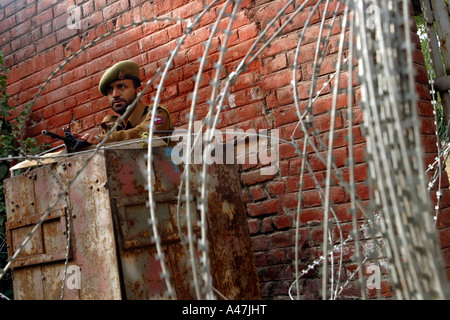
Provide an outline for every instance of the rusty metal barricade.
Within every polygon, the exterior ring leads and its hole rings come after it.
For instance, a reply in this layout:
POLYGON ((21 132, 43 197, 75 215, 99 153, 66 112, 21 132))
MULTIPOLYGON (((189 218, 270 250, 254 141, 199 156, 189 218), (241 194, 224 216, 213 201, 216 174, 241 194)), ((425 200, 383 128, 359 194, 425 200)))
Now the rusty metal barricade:
MULTIPOLYGON (((90 153, 75 155, 50 165, 51 169, 39 167, 6 180, 4 184, 6 193, 8 250, 11 257, 29 231, 52 205, 53 209, 12 264, 14 299, 60 299, 63 277, 67 253, 69 267, 73 266, 79 273, 78 285, 74 285, 73 274, 69 273, 67 280, 73 285, 64 285, 64 299, 168 299, 166 284, 160 275, 161 268, 152 238, 152 230, 148 223, 149 215, 148 203, 146 150, 141 148, 104 149, 96 153, 69 188, 65 196, 58 200, 57 196, 85 163, 90 153), (66 245, 69 231, 71 236, 68 251, 66 245)), ((235 165, 214 164, 209 166, 208 199, 208 221, 209 255, 214 288, 228 299, 260 299, 260 292, 244 205, 241 198, 239 176, 235 165)), ((177 198, 183 167, 174 165, 167 146, 153 147, 153 151, 154 196, 158 221, 158 230, 175 293, 175 299, 196 299, 192 285, 192 269, 180 235, 187 230, 184 220, 177 215, 177 198)), ((199 186, 192 181, 193 199, 191 203, 192 221, 198 221, 197 199, 199 186)), ((201 169, 201 165, 191 165, 191 174, 196 177, 201 169)), ((198 234, 199 229, 194 226, 193 232, 198 234)), ((186 206, 184 201, 181 210, 186 206)))

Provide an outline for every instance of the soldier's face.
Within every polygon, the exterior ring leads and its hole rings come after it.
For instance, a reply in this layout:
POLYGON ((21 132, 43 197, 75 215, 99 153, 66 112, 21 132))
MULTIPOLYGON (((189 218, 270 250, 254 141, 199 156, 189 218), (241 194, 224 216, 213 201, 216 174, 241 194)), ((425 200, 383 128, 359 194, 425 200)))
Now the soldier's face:
POLYGON ((133 102, 137 95, 140 89, 135 88, 133 80, 129 79, 120 80, 114 81, 108 86, 108 97, 110 104, 111 108, 116 112, 121 115, 125 112, 128 106, 133 102))

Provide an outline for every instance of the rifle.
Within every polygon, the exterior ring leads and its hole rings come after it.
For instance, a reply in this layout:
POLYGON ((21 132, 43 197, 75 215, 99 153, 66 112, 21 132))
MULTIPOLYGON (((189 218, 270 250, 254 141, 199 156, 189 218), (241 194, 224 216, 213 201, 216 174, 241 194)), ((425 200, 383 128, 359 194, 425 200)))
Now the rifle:
POLYGON ((63 141, 69 153, 86 147, 91 146, 91 144, 84 140, 78 139, 70 130, 70 126, 65 129, 63 128, 65 135, 64 137, 46 130, 43 130, 42 133, 43 134, 52 138, 53 139, 58 139, 63 141))

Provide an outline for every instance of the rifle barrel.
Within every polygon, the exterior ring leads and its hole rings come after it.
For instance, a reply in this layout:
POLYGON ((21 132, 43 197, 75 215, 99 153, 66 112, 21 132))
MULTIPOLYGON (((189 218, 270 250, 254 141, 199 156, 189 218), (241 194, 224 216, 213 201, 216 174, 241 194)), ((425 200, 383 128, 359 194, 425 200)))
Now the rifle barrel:
POLYGON ((42 134, 50 137, 54 139, 59 139, 64 141, 68 141, 68 138, 64 137, 54 133, 44 130, 43 129, 42 134))

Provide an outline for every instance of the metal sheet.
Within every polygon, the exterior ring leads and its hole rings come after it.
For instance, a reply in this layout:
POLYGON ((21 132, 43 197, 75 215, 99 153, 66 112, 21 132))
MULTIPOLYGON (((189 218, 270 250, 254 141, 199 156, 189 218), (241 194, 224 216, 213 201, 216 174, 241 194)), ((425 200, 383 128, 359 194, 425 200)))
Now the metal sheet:
MULTIPOLYGON (((73 263, 81 269, 82 276, 80 298, 84 300, 91 299, 121 299, 120 278, 117 261, 117 255, 109 196, 106 186, 106 176, 104 155, 102 151, 93 158, 81 172, 69 189, 70 207, 72 216, 73 236, 74 241, 73 246, 73 263)), ((67 159, 68 181, 73 180, 76 173, 80 171, 91 154, 84 154, 67 159)))
POLYGON ((211 266, 216 288, 229 299, 260 299, 259 283, 254 262, 254 254, 251 245, 244 204, 241 199, 241 195, 237 169, 232 165, 217 165, 210 167, 208 188, 209 192, 208 201, 208 223, 210 242, 210 247, 213 257, 211 266))
MULTIPOLYGON (((107 150, 107 159, 108 183, 116 219, 120 260, 124 278, 124 283, 127 299, 139 299, 146 298, 157 299, 166 298, 164 280, 159 278, 160 262, 155 259, 156 249, 151 240, 152 232, 148 222, 150 214, 147 204, 148 198, 146 185, 147 164, 145 160, 146 150, 107 150), (139 271, 147 276, 138 277, 139 271), (151 277, 148 272, 154 273, 151 277)), ((214 286, 220 289, 224 295, 232 299, 258 299, 260 294, 258 281, 246 219, 246 211, 240 196, 240 186, 236 166, 218 165, 210 167, 209 202, 210 209, 208 223, 213 226, 210 230, 210 257, 214 275, 214 286)), ((170 158, 170 154, 165 147, 153 148, 153 162, 152 166, 154 195, 158 225, 158 232, 167 257, 166 261, 176 293, 176 299, 196 299, 192 286, 192 269, 188 263, 188 253, 181 243, 180 232, 186 235, 187 229, 185 216, 186 204, 182 204, 180 216, 177 216, 177 199, 183 165, 175 166, 170 158)), ((196 200, 198 196, 200 165, 194 165, 190 167, 192 179, 191 186, 193 197, 191 203, 191 219, 194 233, 198 238, 201 232, 198 226, 199 214, 196 200)), ((201 254, 196 252, 197 258, 201 254)))
MULTIPOLYGON (((42 216, 50 206, 55 206, 14 265, 14 293, 16 299, 59 299, 61 295, 65 256, 69 253, 68 265, 79 269, 79 287, 68 286, 77 274, 68 273, 64 293, 64 299, 168 299, 166 284, 160 275, 161 269, 152 238, 153 234, 148 222, 150 215, 148 205, 146 149, 116 149, 98 152, 84 168, 90 154, 76 155, 51 166, 51 170, 37 168, 24 175, 9 179, 5 185, 8 195, 8 239, 12 253, 27 233, 42 216), (66 252, 67 235, 70 230, 71 238, 70 251, 66 252), (73 182, 64 197, 58 198, 69 182, 73 182), (67 221, 72 228, 67 231, 67 221)), ((260 297, 257 277, 245 215, 245 208, 240 197, 239 178, 235 167, 221 165, 210 167, 209 208, 208 217, 211 267, 215 286, 227 297, 233 299, 256 299, 260 297)), ((158 228, 170 278, 173 283, 176 299, 195 299, 188 253, 181 241, 180 234, 186 234, 186 204, 182 203, 179 217, 177 213, 177 198, 183 167, 174 165, 165 146, 153 148, 154 156, 152 167, 158 228)), ((190 170, 193 177, 191 184, 193 199, 189 202, 194 235, 200 236, 198 204, 198 176, 201 166, 192 166, 190 170)), ((200 256, 198 249, 194 248, 196 258, 200 256)))
POLYGON ((40 300, 44 299, 44 289, 42 281, 42 274, 40 265, 36 265, 25 268, 21 268, 14 271, 13 276, 13 285, 14 299, 19 300, 40 300))
POLYGON ((22 174, 11 178, 4 181, 5 196, 5 202, 7 217, 7 221, 17 221, 24 217, 28 217, 35 214, 35 209, 34 205, 35 199, 34 189, 34 185, 32 182, 33 176, 30 172, 29 174, 22 174))

